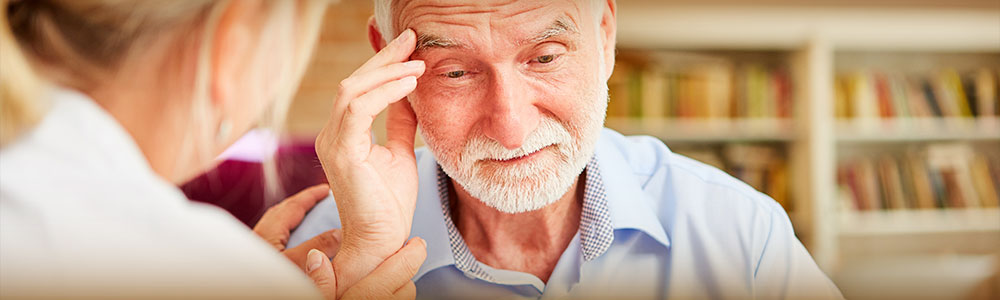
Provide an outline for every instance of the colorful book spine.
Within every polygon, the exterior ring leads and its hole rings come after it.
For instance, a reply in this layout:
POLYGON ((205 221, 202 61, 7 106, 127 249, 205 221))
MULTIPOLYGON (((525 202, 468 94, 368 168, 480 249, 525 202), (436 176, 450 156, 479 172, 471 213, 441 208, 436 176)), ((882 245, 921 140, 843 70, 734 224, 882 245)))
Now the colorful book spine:
POLYGON ((834 86, 836 115, 840 118, 862 119, 928 117, 973 118, 1000 118, 1000 100, 998 96, 997 70, 983 68, 970 72, 960 72, 954 69, 945 69, 936 74, 926 74, 922 76, 905 76, 901 74, 872 71, 851 72, 838 75, 834 86))
POLYGON ((976 152, 971 144, 931 144, 920 150, 895 155, 885 154, 875 157, 861 156, 847 159, 841 162, 837 169, 837 179, 840 191, 846 193, 839 198, 850 200, 849 207, 859 210, 929 209, 940 208, 991 208, 1000 206, 1000 155, 986 151, 976 152))

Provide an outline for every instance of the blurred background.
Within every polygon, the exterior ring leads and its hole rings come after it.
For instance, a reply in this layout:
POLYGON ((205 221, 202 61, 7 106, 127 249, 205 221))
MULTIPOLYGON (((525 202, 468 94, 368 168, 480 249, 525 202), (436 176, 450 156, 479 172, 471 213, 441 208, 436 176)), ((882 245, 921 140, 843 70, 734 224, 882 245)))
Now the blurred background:
MULTIPOLYGON (((619 0, 619 57, 612 79, 607 126, 623 133, 649 135, 662 139, 672 150, 723 169, 773 197, 788 210, 799 238, 849 299, 1000 299, 1000 99, 1000 0, 763 0, 619 0)), ((372 12, 371 1, 345 0, 329 8, 317 52, 293 105, 283 135, 258 130, 233 147, 217 170, 182 187, 191 198, 223 206, 250 226, 256 222, 264 208, 309 185, 326 182, 312 148, 314 137, 325 123, 339 83, 374 53, 367 41, 366 22, 372 12), (261 158, 274 155, 285 192, 269 196, 263 190, 261 158)), ((384 123, 377 121, 376 138, 384 137, 384 123)))

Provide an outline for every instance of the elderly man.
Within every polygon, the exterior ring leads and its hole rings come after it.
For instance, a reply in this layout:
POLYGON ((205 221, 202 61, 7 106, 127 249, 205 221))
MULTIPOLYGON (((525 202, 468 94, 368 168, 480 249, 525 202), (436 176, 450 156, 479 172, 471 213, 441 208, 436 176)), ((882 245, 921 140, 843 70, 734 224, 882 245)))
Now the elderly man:
POLYGON ((412 160, 419 180, 415 204, 387 201, 387 206, 362 215, 338 215, 337 203, 329 198, 312 210, 291 238, 290 246, 344 223, 346 237, 349 222, 386 215, 402 216, 361 231, 387 231, 421 237, 427 241, 427 259, 414 279, 419 298, 764 298, 841 298, 840 292, 819 269, 794 235, 787 215, 775 201, 720 171, 671 152, 661 141, 646 137, 626 137, 602 127, 608 100, 607 83, 615 62, 616 6, 613 0, 492 1, 376 0, 376 15, 369 25, 369 36, 379 55, 423 62, 426 69, 415 83, 406 82, 404 65, 386 67, 377 72, 364 67, 341 85, 351 91, 369 80, 389 87, 364 94, 408 94, 405 110, 416 119, 390 112, 390 131, 406 126, 407 120, 420 128, 430 150, 418 149, 412 160), (378 72, 383 72, 383 81, 370 79, 378 72), (401 32, 400 37, 387 46, 388 40, 401 32), (410 231, 408 213, 413 212, 410 231))

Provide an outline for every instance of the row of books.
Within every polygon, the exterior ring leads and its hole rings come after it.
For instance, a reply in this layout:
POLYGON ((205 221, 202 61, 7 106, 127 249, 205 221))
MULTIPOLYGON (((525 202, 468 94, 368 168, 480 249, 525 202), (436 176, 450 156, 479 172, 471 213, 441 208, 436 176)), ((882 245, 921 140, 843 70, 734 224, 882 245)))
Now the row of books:
POLYGON ((720 147, 709 148, 675 149, 676 153, 680 154, 716 167, 743 181, 758 190, 770 196, 786 209, 790 211, 792 207, 789 198, 789 183, 787 163, 779 148, 774 146, 754 144, 727 144, 720 147))
POLYGON ((998 71, 984 68, 973 72, 959 72, 953 69, 945 69, 936 74, 926 74, 921 76, 905 75, 900 73, 868 71, 842 74, 836 77, 835 90, 836 116, 843 118, 874 119, 883 118, 934 117, 1000 117, 1000 98, 998 98, 998 71))
POLYGON ((912 150, 900 155, 883 155, 872 157, 860 157, 842 162, 838 167, 837 177, 841 198, 848 208, 859 210, 962 208, 997 207, 1000 196, 1000 156, 993 154, 975 152, 969 144, 941 144, 928 146, 921 150, 912 150))
POLYGON ((792 107, 792 82, 785 66, 760 63, 742 63, 719 57, 687 57, 682 58, 650 59, 640 62, 620 58, 609 82, 611 100, 608 109, 608 117, 657 118, 790 118, 792 107))

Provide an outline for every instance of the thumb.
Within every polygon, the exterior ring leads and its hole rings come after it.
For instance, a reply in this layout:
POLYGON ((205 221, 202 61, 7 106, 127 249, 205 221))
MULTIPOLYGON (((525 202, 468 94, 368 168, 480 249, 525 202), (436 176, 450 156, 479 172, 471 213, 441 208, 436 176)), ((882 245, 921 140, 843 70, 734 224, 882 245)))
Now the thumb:
POLYGON ((412 107, 407 98, 389 105, 386 123, 387 135, 386 147, 395 152, 406 154, 410 156, 416 155, 413 152, 418 121, 412 107))
POLYGON ((323 295, 325 299, 336 299, 337 287, 336 277, 330 259, 321 251, 313 249, 308 252, 306 265, 307 267, 306 272, 323 295))

